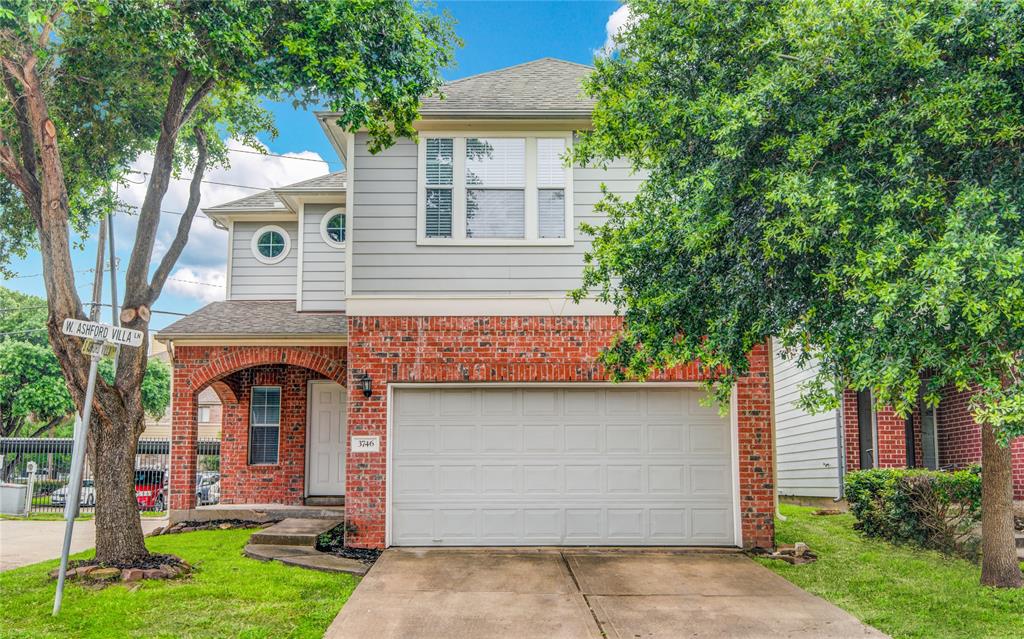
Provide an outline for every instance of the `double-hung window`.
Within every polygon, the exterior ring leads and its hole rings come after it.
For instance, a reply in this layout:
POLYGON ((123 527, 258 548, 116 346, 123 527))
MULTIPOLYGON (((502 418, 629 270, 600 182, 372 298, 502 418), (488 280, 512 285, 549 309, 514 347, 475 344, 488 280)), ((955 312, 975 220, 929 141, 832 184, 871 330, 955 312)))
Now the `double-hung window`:
POLYGON ((569 134, 539 133, 535 134, 481 134, 477 136, 443 135, 425 135, 420 144, 418 241, 422 244, 572 244, 571 191, 571 170, 562 163, 569 143, 569 134))
POLYGON ((253 465, 262 464, 278 464, 278 458, 281 404, 281 388, 274 386, 254 386, 252 390, 250 404, 249 453, 249 463, 253 465))

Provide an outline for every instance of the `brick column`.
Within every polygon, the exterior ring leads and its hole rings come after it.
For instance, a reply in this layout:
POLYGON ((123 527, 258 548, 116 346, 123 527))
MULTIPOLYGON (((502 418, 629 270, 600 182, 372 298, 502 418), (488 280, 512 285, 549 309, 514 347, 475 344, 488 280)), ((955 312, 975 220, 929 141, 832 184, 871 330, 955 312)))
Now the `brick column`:
POLYGON ((773 446, 771 427, 771 390, 768 372, 770 352, 765 344, 754 347, 749 356, 750 373, 737 381, 736 404, 738 423, 738 455, 740 486, 740 512, 742 536, 742 543, 745 548, 759 547, 774 548, 774 485, 772 472, 773 446))
POLYGON ((197 415, 197 393, 180 377, 176 367, 172 386, 173 390, 170 454, 170 500, 169 509, 174 510, 189 510, 195 508, 198 428, 197 415))

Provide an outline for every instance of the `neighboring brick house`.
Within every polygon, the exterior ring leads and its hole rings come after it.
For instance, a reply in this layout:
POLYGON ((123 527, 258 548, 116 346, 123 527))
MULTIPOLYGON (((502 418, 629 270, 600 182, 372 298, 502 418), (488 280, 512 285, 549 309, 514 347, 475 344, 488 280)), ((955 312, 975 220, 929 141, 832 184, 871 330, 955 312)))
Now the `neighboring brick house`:
MULTIPOLYGON (((776 437, 778 457, 778 483, 780 496, 800 498, 840 498, 842 493, 842 477, 846 472, 868 468, 912 467, 938 469, 959 469, 981 462, 981 430, 969 411, 970 392, 948 387, 943 389, 938 406, 930 408, 922 401, 908 418, 901 418, 891 408, 876 409, 869 391, 844 390, 839 409, 813 415, 796 406, 800 384, 816 374, 816 366, 800 369, 793 360, 784 358, 776 351, 773 361, 773 398, 776 417, 776 437)), ((1024 500, 1024 437, 1011 443, 1015 500, 1024 500)))
POLYGON ((773 542, 773 493, 768 345, 752 350, 750 373, 739 381, 727 414, 702 404, 701 371, 695 364, 659 373, 643 384, 611 384, 595 358, 621 325, 611 308, 590 298, 575 305, 565 294, 579 284, 590 239, 579 226, 598 223, 602 184, 621 197, 632 197, 642 178, 621 161, 601 169, 561 163, 575 131, 589 127, 592 102, 580 96, 580 82, 591 68, 549 58, 448 83, 444 100, 429 98, 422 104, 418 141, 403 139, 378 154, 369 153, 367 133, 342 131, 332 113, 317 114, 320 124, 347 170, 204 210, 228 231, 227 297, 158 332, 174 359, 171 517, 185 517, 194 507, 196 403, 203 390, 213 388, 223 405, 222 504, 298 504, 332 498, 344 504, 350 543, 362 547, 464 545, 685 545, 770 546, 773 542))

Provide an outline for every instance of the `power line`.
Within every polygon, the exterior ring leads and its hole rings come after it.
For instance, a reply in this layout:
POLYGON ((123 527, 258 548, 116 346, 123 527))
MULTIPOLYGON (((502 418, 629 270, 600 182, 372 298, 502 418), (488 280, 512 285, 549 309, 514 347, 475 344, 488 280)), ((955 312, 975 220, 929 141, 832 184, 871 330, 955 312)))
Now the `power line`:
MULTIPOLYGON (((196 284, 214 287, 222 288, 226 285, 191 280, 187 280, 173 277, 169 277, 166 279, 185 283, 196 284)), ((18 279, 22 278, 37 277, 43 276, 42 272, 36 274, 17 276, 18 279)), ((75 271, 77 273, 94 272, 96 269, 85 269, 87 270, 75 271)), ((77 288, 87 285, 85 283, 77 288)))
POLYGON ((298 157, 290 155, 280 154, 243 149, 228 148, 227 150, 231 152, 241 153, 265 156, 276 157, 286 159, 320 163, 331 165, 341 165, 341 161, 333 161, 321 159, 298 157))
MULTIPOLYGON (((48 305, 42 304, 44 305, 38 305, 6 308, 0 309, 0 313, 16 312, 25 310, 48 309, 48 305)), ((157 310, 154 309, 150 312, 168 315, 181 316, 183 317, 189 315, 185 313, 157 310)), ((100 303, 96 306, 108 307, 112 305, 108 303, 100 303)), ((82 306, 93 306, 93 302, 84 302, 82 306)))
MULTIPOLYGON (((256 190, 268 190, 268 187, 260 187, 248 185, 244 185, 208 180, 202 179, 201 183, 256 190)), ((135 170, 128 170, 131 173, 147 176, 151 175, 149 173, 135 170)), ((189 181, 193 178, 177 177, 172 177, 171 179, 182 181, 189 181)))

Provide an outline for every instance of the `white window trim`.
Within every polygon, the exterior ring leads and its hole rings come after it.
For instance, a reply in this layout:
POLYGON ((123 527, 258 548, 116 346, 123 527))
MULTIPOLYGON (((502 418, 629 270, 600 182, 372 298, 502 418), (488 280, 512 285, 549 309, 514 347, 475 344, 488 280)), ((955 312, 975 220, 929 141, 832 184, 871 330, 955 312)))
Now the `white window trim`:
POLYGON ((349 235, 348 218, 345 207, 336 207, 323 214, 320 223, 320 233, 322 238, 325 243, 333 248, 344 249, 349 235), (331 240, 327 231, 327 223, 332 217, 341 214, 345 220, 345 240, 338 242, 331 240))
POLYGON ((455 246, 569 246, 574 245, 573 166, 566 167, 565 198, 565 218, 566 238, 538 238, 537 173, 536 138, 564 138, 567 151, 572 149, 572 131, 431 131, 420 136, 418 143, 417 178, 417 245, 455 246), (525 225, 525 238, 467 238, 465 207, 466 194, 465 173, 465 158, 466 138, 526 138, 525 225), (453 187, 452 238, 426 237, 426 138, 453 138, 453 187))
POLYGON ((291 238, 288 232, 278 225, 266 225, 257 229, 251 240, 251 251, 256 260, 264 264, 271 265, 276 264, 286 259, 290 252, 291 246, 291 238), (262 255, 258 249, 258 239, 265 233, 271 231, 279 232, 284 239, 284 248, 278 256, 270 258, 262 255))

